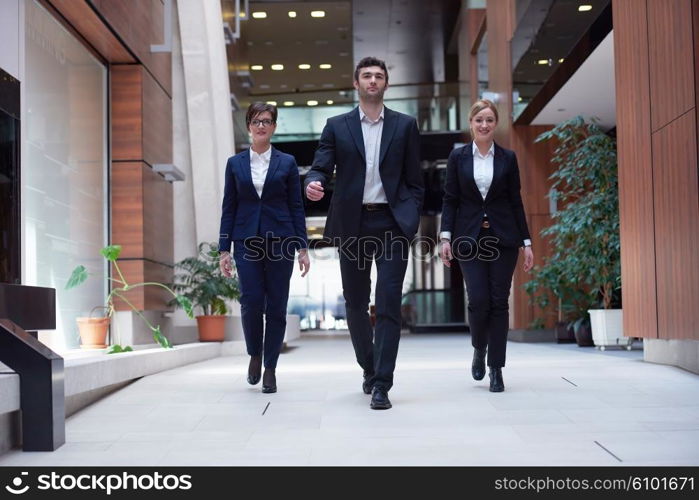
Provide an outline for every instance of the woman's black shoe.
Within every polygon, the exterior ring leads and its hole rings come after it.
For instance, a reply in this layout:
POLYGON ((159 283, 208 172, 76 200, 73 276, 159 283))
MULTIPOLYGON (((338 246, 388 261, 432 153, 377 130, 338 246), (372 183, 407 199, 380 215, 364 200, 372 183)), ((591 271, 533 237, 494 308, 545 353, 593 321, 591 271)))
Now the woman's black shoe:
POLYGON ((249 364, 248 371, 247 379, 248 383, 252 385, 256 385, 260 380, 261 374, 262 360, 261 356, 251 356, 249 364))
POLYGON ((474 348, 474 351, 472 365, 472 377, 476 380, 482 380, 485 375, 485 362, 486 358, 487 348, 477 349, 474 348))
POLYGON ((489 387, 490 392, 504 392, 504 383, 501 368, 491 368, 489 373, 490 381, 490 389, 489 387))
POLYGON ((273 393, 277 392, 275 369, 270 369, 268 368, 264 370, 262 391, 264 393, 273 393))

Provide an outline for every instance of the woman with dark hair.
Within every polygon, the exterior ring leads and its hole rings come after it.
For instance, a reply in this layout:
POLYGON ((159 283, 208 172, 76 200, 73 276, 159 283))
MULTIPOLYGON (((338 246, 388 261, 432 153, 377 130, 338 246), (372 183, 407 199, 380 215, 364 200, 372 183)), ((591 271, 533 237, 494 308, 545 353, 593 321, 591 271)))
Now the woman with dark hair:
POLYGON ((490 380, 490 392, 504 392, 502 369, 505 365, 505 355, 509 323, 508 300, 512 278, 518 257, 518 247, 522 250, 524 257, 524 271, 528 272, 534 264, 530 238, 520 192, 519 170, 515 153, 496 144, 493 139, 498 120, 498 112, 493 102, 483 99, 474 102, 470 112, 469 121, 473 141, 452 151, 448 159, 440 238, 440 259, 448 268, 453 257, 459 262, 465 281, 468 297, 468 316, 474 354, 472 364, 472 377, 480 381, 485 375, 486 353, 490 380))
POLYGON ((299 252, 298 259, 301 276, 305 276, 310 266, 307 250, 307 236, 298 168, 293 156, 283 153, 272 147, 270 141, 276 129, 277 106, 255 101, 247 108, 246 123, 253 142, 250 148, 228 159, 226 169, 219 242, 220 266, 225 276, 232 277, 232 261, 234 259, 241 289, 241 316, 247 351, 250 356, 247 379, 252 386, 260 382, 263 360, 264 368, 262 393, 277 392, 275 370, 285 334, 287 304, 295 250, 299 252), (233 246, 233 259, 230 253, 233 246))

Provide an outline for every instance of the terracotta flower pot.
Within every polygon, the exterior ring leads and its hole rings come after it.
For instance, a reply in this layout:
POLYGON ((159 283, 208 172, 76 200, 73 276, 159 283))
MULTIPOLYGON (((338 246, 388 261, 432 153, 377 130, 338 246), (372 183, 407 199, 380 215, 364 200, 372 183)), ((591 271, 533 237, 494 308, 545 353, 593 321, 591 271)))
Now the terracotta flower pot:
POLYGON ((196 317, 199 334, 199 340, 202 342, 223 342, 225 335, 225 327, 226 315, 203 315, 196 317))
POLYGON ((82 317, 76 318, 81 340, 81 349, 103 349, 107 347, 106 340, 110 321, 109 317, 96 318, 82 317))

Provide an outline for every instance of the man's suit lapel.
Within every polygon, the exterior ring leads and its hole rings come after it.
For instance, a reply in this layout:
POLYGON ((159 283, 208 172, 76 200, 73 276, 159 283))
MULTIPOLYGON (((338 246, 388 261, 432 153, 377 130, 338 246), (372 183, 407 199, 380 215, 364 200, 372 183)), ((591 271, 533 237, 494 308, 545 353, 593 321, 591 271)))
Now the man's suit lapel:
POLYGON ((351 112, 347 115, 346 120, 350 133, 361 156, 366 163, 366 157, 365 153, 363 136, 362 131, 359 114, 359 108, 357 107, 351 112))
POLYGON ((395 132, 397 125, 397 114, 391 110, 384 107, 384 121, 380 148, 379 167, 381 166, 395 132))
POLYGON ((280 157, 279 153, 276 149, 272 147, 270 162, 268 170, 265 179, 262 192, 262 197, 264 197, 265 191, 267 187, 269 180, 272 179, 276 171, 280 164, 280 157))

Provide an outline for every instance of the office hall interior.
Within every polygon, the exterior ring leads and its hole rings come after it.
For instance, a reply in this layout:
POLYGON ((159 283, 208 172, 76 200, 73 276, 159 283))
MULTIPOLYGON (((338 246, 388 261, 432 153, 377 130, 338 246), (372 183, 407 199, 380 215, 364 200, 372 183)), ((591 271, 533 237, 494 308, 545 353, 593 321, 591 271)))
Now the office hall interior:
MULTIPOLYGON (((699 0, 1 0, 0 13, 0 466, 86 465, 699 465, 699 0), (303 191, 327 120, 358 107, 354 67, 368 55, 385 61, 389 79, 384 108, 413 117, 419 130, 419 167, 425 194, 401 292, 401 334, 389 411, 371 411, 350 337, 338 252, 323 236, 335 186, 331 180, 321 201, 310 201, 303 191), (291 277, 283 346, 277 370, 278 392, 268 395, 246 382, 249 360, 243 329, 239 279, 222 278, 217 249, 228 158, 252 147, 246 113, 252 102, 272 103, 279 111, 271 146, 296 159, 309 248, 310 270, 305 277, 296 263, 291 277), (510 289, 505 392, 489 392, 487 380, 473 380, 468 298, 460 265, 442 264, 439 240, 449 154, 457 147, 472 148, 469 112, 478 99, 494 101, 499 113, 494 143, 515 153, 535 268, 525 273, 521 251, 510 289), (193 315, 175 297, 190 272, 197 272, 193 315), (89 339, 84 329, 101 326, 107 339, 89 339), (212 322, 221 336, 207 337, 212 322)), ((376 322, 375 267, 369 313, 376 322)))

